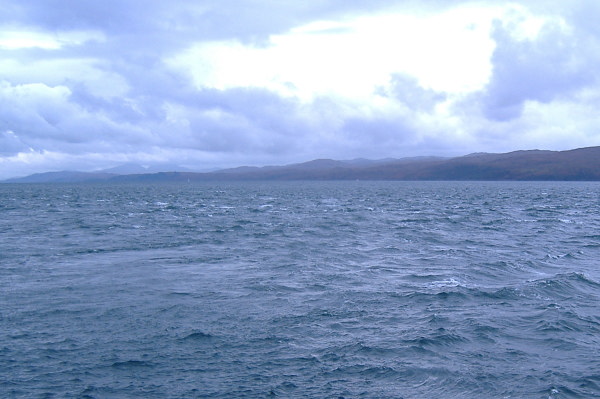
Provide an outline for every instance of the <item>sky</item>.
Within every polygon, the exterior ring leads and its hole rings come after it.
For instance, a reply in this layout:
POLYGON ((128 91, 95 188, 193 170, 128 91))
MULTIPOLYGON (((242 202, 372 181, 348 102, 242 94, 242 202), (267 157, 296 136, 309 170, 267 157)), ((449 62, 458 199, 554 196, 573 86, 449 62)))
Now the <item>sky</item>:
POLYGON ((563 150, 600 145, 600 3, 596 0, 463 1, 445 0, 320 0, 298 1, 260 0, 77 0, 0 0, 0 139, 0 179, 47 171, 70 170, 97 170, 127 163, 177 165, 200 171, 244 165, 280 165, 322 158, 345 159, 426 156, 457 156, 477 152, 505 152, 523 149, 563 150))

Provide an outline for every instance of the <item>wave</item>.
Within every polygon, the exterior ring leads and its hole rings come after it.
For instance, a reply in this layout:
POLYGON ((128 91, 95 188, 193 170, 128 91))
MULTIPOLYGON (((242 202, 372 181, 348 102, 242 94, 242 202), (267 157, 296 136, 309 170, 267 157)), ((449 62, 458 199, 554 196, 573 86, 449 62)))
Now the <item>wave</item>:
POLYGON ((533 280, 528 282, 524 290, 530 294, 545 298, 555 298, 563 300, 576 297, 584 297, 600 299, 600 283, 592 279, 583 273, 572 272, 570 273, 563 273, 557 274, 551 277, 533 280))
POLYGON ((118 361, 111 364, 111 367, 117 369, 126 370, 144 368, 152 368, 156 366, 156 364, 148 361, 136 360, 128 360, 124 361, 118 361))
POLYGON ((192 332, 181 338, 181 340, 188 341, 192 340, 195 341, 201 340, 200 341, 210 340, 215 337, 214 336, 210 334, 200 331, 196 331, 198 332, 192 332))

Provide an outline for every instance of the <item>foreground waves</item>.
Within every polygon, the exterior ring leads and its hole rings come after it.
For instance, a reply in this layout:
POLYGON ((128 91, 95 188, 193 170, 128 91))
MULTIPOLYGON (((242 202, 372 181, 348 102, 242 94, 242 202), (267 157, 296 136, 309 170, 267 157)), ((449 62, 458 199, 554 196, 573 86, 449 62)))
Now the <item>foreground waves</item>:
POLYGON ((0 185, 0 393, 9 398, 589 398, 600 397, 600 187, 598 183, 356 182, 288 182, 161 185, 0 185))

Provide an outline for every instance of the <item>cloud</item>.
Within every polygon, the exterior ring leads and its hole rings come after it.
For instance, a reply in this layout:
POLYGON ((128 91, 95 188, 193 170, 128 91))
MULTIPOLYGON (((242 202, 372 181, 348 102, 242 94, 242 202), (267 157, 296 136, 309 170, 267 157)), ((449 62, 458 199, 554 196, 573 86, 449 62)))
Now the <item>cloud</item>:
POLYGON ((600 52, 600 29, 594 18, 600 7, 593 2, 533 1, 529 2, 401 1, 374 0, 368 3, 333 0, 318 2, 273 2, 261 0, 138 1, 122 0, 64 2, 58 0, 4 1, 0 22, 0 177, 51 169, 108 167, 123 162, 170 162, 198 168, 295 162, 322 157, 340 158, 427 155, 458 155, 468 152, 537 148, 560 149, 599 144, 596 110, 600 102, 597 66, 600 52))
POLYGON ((395 99, 414 111, 425 111, 432 112, 437 104, 444 102, 448 96, 444 93, 421 87, 415 78, 407 75, 397 74, 392 74, 388 87, 383 87, 379 93, 385 96, 389 96, 395 99))
POLYGON ((185 105, 173 103, 165 104, 166 120, 163 129, 173 132, 168 138, 169 142, 164 142, 164 146, 173 146, 189 148, 205 151, 228 152, 284 152, 291 151, 295 145, 288 137, 302 131, 304 124, 293 101, 280 98, 268 90, 239 88, 222 91, 216 90, 206 90, 197 94, 194 102, 185 105))
POLYGON ((514 33, 520 30, 514 25, 520 21, 499 22, 495 25, 493 36, 497 44, 492 60, 493 66, 493 74, 483 99, 485 115, 490 119, 502 121, 521 117, 526 101, 548 103, 556 99, 569 97, 581 89, 593 85, 597 78, 597 71, 590 66, 598 62, 598 54, 594 52, 590 53, 586 45, 582 45, 581 38, 575 28, 567 25, 563 19, 555 18, 544 22, 531 37, 520 37, 514 33))
POLYGON ((0 102, 5 105, 0 110, 2 130, 9 131, 18 136, 26 136, 32 139, 38 138, 49 138, 53 136, 60 139, 66 138, 55 128, 65 113, 70 113, 65 107, 65 101, 68 96, 68 89, 64 87, 50 87, 40 83, 13 86, 4 81, 0 86, 0 102))
POLYGON ((125 145, 133 146, 141 138, 147 142, 148 137, 145 136, 143 130, 127 122, 119 124, 102 113, 89 113, 79 105, 71 101, 71 90, 64 86, 49 86, 38 83, 34 84, 12 85, 4 81, 0 85, 0 103, 5 104, 0 110, 0 131, 8 132, 17 137, 28 148, 38 151, 53 151, 69 153, 78 153, 92 151, 109 152, 114 150, 115 146, 121 148, 125 145))
POLYGON ((5 30, 0 33, 0 48, 12 50, 26 48, 38 48, 50 50, 57 50, 63 47, 80 45, 88 41, 94 40, 99 41, 103 40, 103 35, 97 32, 76 31, 66 32, 60 32, 51 34, 33 31, 26 29, 14 29, 12 30, 5 30))
POLYGON ((334 22, 320 21, 297 27, 283 34, 270 36, 268 41, 257 44, 246 44, 238 40, 216 41, 203 41, 168 59, 166 63, 173 68, 189 73, 198 88, 265 87, 284 96, 297 96, 308 101, 317 95, 335 95, 354 98, 371 95, 376 87, 386 85, 393 74, 404 73, 415 77, 422 86, 439 91, 471 91, 482 87, 488 78, 489 56, 493 49, 493 42, 485 35, 486 27, 500 11, 496 9, 481 9, 461 8, 438 15, 418 17, 396 13, 356 17, 334 22))
POLYGON ((11 156, 23 152, 28 151, 29 147, 24 143, 20 139, 14 132, 10 130, 3 131, 5 132, 0 132, 0 156, 11 156))
POLYGON ((88 58, 53 58, 37 60, 22 60, 18 58, 7 56, 0 63, 0 74, 4 80, 16 84, 43 84, 49 86, 69 86, 82 85, 93 95, 102 98, 124 97, 129 89, 127 80, 120 74, 112 70, 110 64, 103 60, 88 58))

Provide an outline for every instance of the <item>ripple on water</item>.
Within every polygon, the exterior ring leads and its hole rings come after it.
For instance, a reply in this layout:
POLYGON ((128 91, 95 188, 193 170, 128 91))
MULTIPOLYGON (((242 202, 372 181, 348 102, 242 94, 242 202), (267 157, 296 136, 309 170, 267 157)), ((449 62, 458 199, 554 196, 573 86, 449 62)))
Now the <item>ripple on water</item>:
POLYGON ((41 397, 247 398, 264 397, 307 398, 484 398, 600 398, 599 340, 600 260, 600 187, 597 183, 421 182, 254 182, 168 185, 0 185, 0 291, 7 294, 0 296, 0 389, 8 398, 41 397))

